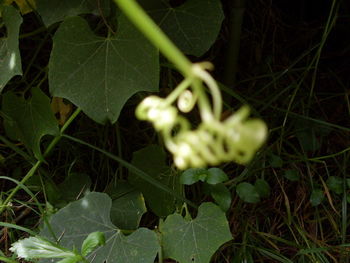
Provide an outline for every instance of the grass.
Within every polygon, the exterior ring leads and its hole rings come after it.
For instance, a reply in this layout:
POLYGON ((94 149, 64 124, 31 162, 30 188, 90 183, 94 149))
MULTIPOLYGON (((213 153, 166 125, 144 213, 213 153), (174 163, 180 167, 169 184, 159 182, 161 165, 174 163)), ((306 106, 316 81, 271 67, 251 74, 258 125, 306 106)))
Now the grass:
MULTIPOLYGON (((226 105, 229 111, 244 103, 250 103, 255 113, 267 121, 270 131, 269 140, 252 163, 245 167, 230 163, 221 166, 231 178, 226 184, 232 192, 233 201, 227 214, 234 240, 226 244, 213 258, 213 262, 257 262, 350 263, 349 208, 350 191, 346 183, 349 179, 350 135, 349 73, 342 68, 344 56, 350 54, 346 48, 338 50, 333 40, 335 31, 341 30, 342 21, 350 18, 348 14, 343 13, 341 3, 334 0, 328 10, 328 15, 311 21, 289 19, 287 11, 267 0, 259 0, 247 5, 241 36, 241 47, 236 88, 222 86, 222 92, 233 99, 238 105, 226 105), (235 188, 239 182, 251 182, 258 178, 266 179, 271 188, 271 195, 257 204, 248 204, 239 199, 235 192, 235 188), (332 175, 343 179, 343 190, 339 195, 329 188, 327 181, 332 175), (324 199, 319 206, 311 206, 310 197, 313 189, 321 189, 324 194, 324 199), (287 170, 295 170, 300 180, 293 182, 284 176, 287 170)), ((1 202, 13 195, 14 199, 1 216, 1 226, 0 247, 4 254, 0 254, 0 261, 16 262, 5 258, 11 243, 35 231, 41 222, 54 211, 47 204, 54 192, 44 178, 50 178, 53 184, 61 182, 73 171, 88 174, 92 180, 94 190, 103 191, 108 183, 116 178, 127 179, 128 163, 119 160, 130 160, 133 152, 147 145, 158 142, 159 138, 149 126, 136 120, 133 113, 134 107, 138 100, 136 95, 126 105, 116 125, 101 126, 80 115, 68 130, 70 136, 62 137, 47 159, 48 165, 41 166, 37 175, 23 185, 19 182, 30 168, 33 161, 21 144, 15 144, 0 135, 0 172, 1 202), (75 143, 69 142, 76 137, 81 139, 75 143)), ((30 86, 40 85, 46 89, 46 57, 39 55, 47 52, 51 33, 39 28, 35 35, 37 43, 26 47, 27 64, 23 81, 30 86)), ((224 56, 215 48, 225 45, 225 24, 222 34, 207 57, 213 57, 217 68, 217 76, 220 77, 220 64, 224 56)), ((178 75, 169 69, 164 70, 161 92, 167 93, 168 82, 178 82, 178 75)), ((207 200, 199 187, 192 187, 188 195, 198 200, 207 200)), ((10 84, 11 88, 28 89, 20 79, 14 79, 10 84)), ((142 222, 146 226, 152 226, 156 218, 149 213, 142 222)), ((26 39, 28 33, 24 33, 22 45, 27 44, 26 39)), ((350 43, 345 31, 343 38, 350 43)), ((146 178, 142 171, 136 171, 146 178)), ((46 147, 50 144, 46 138, 46 147)))
MULTIPOLYGON (((240 81, 237 86, 243 86, 238 95, 251 103, 264 119, 270 123, 271 130, 270 139, 256 164, 243 170, 235 168, 228 173, 236 176, 230 181, 232 190, 238 182, 255 178, 266 178, 272 187, 271 197, 257 205, 247 205, 236 197, 229 215, 235 239, 230 248, 225 247, 226 255, 234 255, 234 262, 349 262, 349 221, 347 197, 349 191, 344 182, 344 190, 339 196, 330 190, 325 182, 331 175, 347 179, 349 152, 349 112, 348 93, 342 79, 333 69, 323 62, 323 56, 327 56, 327 52, 323 50, 336 22, 339 6, 334 0, 319 43, 308 43, 311 47, 296 58, 286 57, 289 51, 277 42, 272 42, 276 53, 284 48, 284 55, 280 57, 270 54, 270 61, 275 62, 267 64, 267 73, 255 76, 248 76, 240 81), (310 203, 310 194, 314 188, 321 188, 326 197, 320 206, 313 207, 310 203), (283 177, 287 169, 296 169, 301 179, 297 182, 292 182, 283 177), (267 156, 272 152, 283 160, 281 166, 275 166, 267 156), (342 108, 336 117, 334 108, 342 108), (284 70, 277 64, 285 61, 284 70)), ((266 23, 264 32, 282 32, 292 25, 279 24, 276 18, 280 18, 279 10, 266 5, 266 1, 259 1, 263 8, 255 8, 261 12, 268 10, 272 20, 278 24, 266 23)), ((265 38, 256 42, 271 41, 268 34, 260 34, 265 38)), ((258 20, 262 15, 254 13, 251 19, 258 20)), ((247 42, 253 40, 247 36, 247 42)), ((258 47, 251 45, 253 49, 258 47)))

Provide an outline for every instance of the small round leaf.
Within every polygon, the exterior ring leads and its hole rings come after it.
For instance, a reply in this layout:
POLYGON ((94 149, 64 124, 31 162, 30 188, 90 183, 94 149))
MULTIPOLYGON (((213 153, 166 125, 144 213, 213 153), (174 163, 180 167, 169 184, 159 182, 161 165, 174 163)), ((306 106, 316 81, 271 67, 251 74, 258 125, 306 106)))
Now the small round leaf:
POLYGON ((187 185, 191 185, 199 181, 199 180, 204 181, 207 177, 208 172, 206 169, 202 168, 192 168, 188 169, 181 174, 180 181, 183 184, 187 185))
POLYGON ((314 189, 311 194, 310 199, 311 205, 313 206, 317 206, 322 202, 324 198, 324 194, 322 189, 314 189))
POLYGON ((254 186, 260 197, 265 198, 267 198, 270 194, 270 187, 268 183, 265 180, 261 179, 257 179, 254 186))
POLYGON ((327 182, 326 183, 330 190, 331 190, 337 194, 341 194, 343 191, 343 179, 339 177, 335 176, 330 176, 327 180, 327 182))
POLYGON ((216 184, 224 182, 228 180, 228 176, 227 175, 224 171, 219 168, 211 168, 207 170, 208 175, 206 179, 206 182, 209 184, 216 184))
POLYGON ((244 182, 237 185, 236 191, 238 195, 244 202, 251 203, 257 203, 260 201, 260 197, 259 194, 256 189, 253 185, 249 183, 244 182))
POLYGON ((285 172, 283 176, 290 181, 295 182, 300 180, 300 175, 299 175, 297 170, 289 170, 285 171, 285 172))
POLYGON ((225 212, 230 208, 232 199, 231 194, 231 193, 224 184, 220 183, 218 184, 212 185, 210 191, 212 197, 215 201, 220 207, 225 212))
POLYGON ((87 238, 84 241, 82 245, 81 252, 84 257, 86 256, 93 251, 97 247, 105 244, 105 236, 103 232, 96 231, 89 234, 87 238))

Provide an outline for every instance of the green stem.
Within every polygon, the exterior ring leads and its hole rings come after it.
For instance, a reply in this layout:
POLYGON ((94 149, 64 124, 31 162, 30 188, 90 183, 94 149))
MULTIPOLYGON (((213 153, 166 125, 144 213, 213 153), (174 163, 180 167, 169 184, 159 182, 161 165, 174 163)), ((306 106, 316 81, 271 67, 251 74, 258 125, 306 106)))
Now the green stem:
POLYGON ((0 256, 0 261, 2 261, 8 263, 19 263, 17 261, 12 259, 0 256))
MULTIPOLYGON (((0 214, 2 213, 12 199, 15 194, 20 190, 21 186, 22 183, 23 186, 28 179, 32 177, 44 161, 42 160, 38 160, 27 173, 24 178, 20 181, 21 184, 18 184, 11 192, 5 200, 0 208, 0 214)), ((64 131, 68 128, 69 125, 81 111, 78 107, 75 111, 60 130, 60 132, 51 142, 44 153, 44 157, 48 156, 52 150, 60 140, 64 131)))
POLYGON ((41 33, 47 31, 47 27, 45 26, 43 26, 35 30, 28 33, 23 34, 19 36, 19 40, 20 39, 31 37, 33 36, 41 33))
POLYGON ((197 207, 194 203, 189 200, 188 200, 167 186, 163 184, 135 166, 131 164, 117 156, 112 154, 86 142, 77 138, 67 135, 62 135, 62 137, 66 138, 79 144, 84 145, 99 152, 103 154, 109 158, 116 161, 142 179, 163 191, 171 195, 177 199, 182 201, 186 203, 192 207, 197 209, 197 207))
POLYGON ((193 80, 190 78, 186 78, 165 98, 164 102, 170 105, 171 104, 180 96, 180 94, 190 86, 193 80))
POLYGON ((194 79, 192 84, 193 88, 198 96, 198 104, 200 112, 201 118, 204 121, 210 121, 214 118, 213 117, 211 110, 210 103, 206 95, 203 91, 201 83, 201 80, 197 79, 194 79))
POLYGON ((180 50, 176 47, 159 27, 155 23, 143 10, 137 3, 135 0, 114 0, 116 3, 124 13, 141 32, 147 37, 150 42, 157 47, 168 60, 172 62, 185 77, 192 77, 192 72, 191 70, 192 64, 180 50))
MULTIPOLYGON (((2 213, 5 208, 6 208, 8 204, 12 199, 15 194, 21 189, 21 186, 19 185, 17 185, 11 192, 5 200, 1 208, 0 209, 0 214, 2 213)), ((35 164, 28 172, 25 176, 21 181, 21 184, 25 184, 25 183, 29 178, 33 176, 36 171, 40 166, 42 162, 41 160, 38 160, 35 164)))
MULTIPOLYGON (((193 67, 193 71, 196 76, 202 81, 205 83, 210 92, 212 98, 213 112, 216 119, 219 120, 222 112, 222 99, 220 90, 216 82, 207 71, 204 70, 206 66, 203 64, 209 64, 205 62, 200 66, 198 68, 196 64, 193 67)), ((208 100, 204 93, 200 91, 202 87, 201 83, 196 84, 201 86, 197 88, 199 88, 198 92, 198 96, 204 96, 203 101, 204 107, 210 108, 210 105, 208 100)))

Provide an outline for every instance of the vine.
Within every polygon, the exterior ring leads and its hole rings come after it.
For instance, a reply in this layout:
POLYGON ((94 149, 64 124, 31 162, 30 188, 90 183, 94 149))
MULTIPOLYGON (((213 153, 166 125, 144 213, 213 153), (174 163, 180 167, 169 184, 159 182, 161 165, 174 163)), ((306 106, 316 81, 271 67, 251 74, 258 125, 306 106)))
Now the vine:
POLYGON ((178 69, 183 74, 184 79, 165 99, 155 96, 150 96, 144 99, 136 109, 136 115, 139 119, 151 122, 157 131, 163 136, 166 147, 173 155, 175 165, 180 169, 186 169, 190 167, 204 167, 208 165, 217 165, 222 162, 233 161, 243 164, 248 163, 257 151, 265 141, 267 136, 267 125, 260 119, 248 119, 249 113, 249 106, 244 106, 225 120, 221 122, 222 108, 222 98, 217 83, 207 71, 214 67, 210 62, 205 62, 192 64, 166 36, 134 0, 114 0, 128 17, 137 27, 178 69), (188 120, 180 114, 190 112, 196 105, 199 109, 201 124, 193 130, 188 120), (212 99, 212 104, 205 91, 206 86, 212 99), (177 101, 177 107, 171 105, 177 101))

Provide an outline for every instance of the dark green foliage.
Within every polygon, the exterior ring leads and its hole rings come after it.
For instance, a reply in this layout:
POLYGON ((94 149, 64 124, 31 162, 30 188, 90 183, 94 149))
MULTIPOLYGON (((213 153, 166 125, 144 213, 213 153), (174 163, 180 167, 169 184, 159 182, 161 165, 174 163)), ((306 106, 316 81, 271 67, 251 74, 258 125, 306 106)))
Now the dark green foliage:
MULTIPOLYGON (((244 105, 249 105, 253 115, 267 122, 269 130, 268 140, 250 163, 244 166, 228 162, 219 167, 210 167, 177 171, 161 137, 147 123, 136 120, 134 111, 139 102, 150 94, 165 98, 183 78, 171 62, 167 61, 110 0, 36 0, 35 11, 22 16, 18 7, 21 1, 6 6, 1 0, 0 37, 0 177, 0 262, 20 262, 9 248, 18 241, 30 244, 36 240, 35 234, 48 238, 55 249, 74 253, 65 258, 42 259, 38 262, 78 263, 84 257, 93 262, 149 263, 177 261, 181 263, 262 262, 348 262, 350 185, 349 172, 349 62, 350 28, 347 21, 350 9, 347 1, 287 1, 151 0, 139 1, 162 29, 193 62, 211 61, 216 69, 209 73, 221 81, 227 75, 235 81, 230 85, 219 84, 225 103, 221 120, 244 105), (66 106, 53 113, 51 100, 54 96, 62 97, 66 106), (240 50, 233 58, 227 52, 233 44, 228 41, 233 34, 240 50), (242 18, 242 27, 233 33, 231 22, 239 26, 238 16, 242 18)), ((198 107, 188 115, 193 129, 199 122, 198 107)), ((170 132, 177 134, 177 126, 170 132)))

